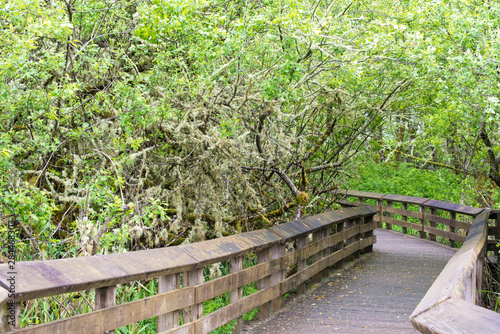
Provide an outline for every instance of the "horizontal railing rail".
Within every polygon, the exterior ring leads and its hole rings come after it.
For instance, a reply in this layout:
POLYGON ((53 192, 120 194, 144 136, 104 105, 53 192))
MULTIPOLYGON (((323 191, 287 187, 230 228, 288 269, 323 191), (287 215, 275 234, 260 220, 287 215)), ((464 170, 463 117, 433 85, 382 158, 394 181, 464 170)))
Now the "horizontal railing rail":
POLYGON ((0 303, 2 315, 2 330, 12 333, 103 333, 147 319, 157 317, 157 331, 161 333, 208 333, 236 319, 236 328, 241 328, 241 315, 255 308, 259 308, 259 317, 268 316, 270 311, 281 307, 284 294, 296 287, 298 293, 304 292, 306 280, 317 281, 328 272, 328 268, 345 260, 356 258, 362 253, 371 251, 376 239, 372 232, 378 225, 372 220, 377 211, 365 206, 327 212, 270 228, 197 243, 158 249, 116 254, 58 260, 23 262, 16 263, 15 272, 11 274, 6 264, 0 265, 0 303), (30 300, 94 289, 95 293, 94 311, 64 318, 42 324, 20 328, 19 317, 21 308, 30 300), (116 305, 117 285, 146 279, 158 279, 158 292, 148 297, 116 305), (203 268, 223 261, 230 262, 230 274, 204 282, 203 268), (230 304, 209 314, 203 314, 203 302, 230 292, 230 304), (258 291, 245 297, 241 294, 244 286, 256 282, 258 291), (243 269, 243 257, 249 255, 256 257, 256 264, 243 269), (182 315, 183 325, 178 321, 182 315))
POLYGON ((436 236, 441 237, 443 241, 448 241, 451 247, 457 246, 455 242, 464 243, 445 267, 410 317, 413 326, 422 333, 500 333, 500 314, 476 305, 481 299, 483 267, 487 251, 493 251, 498 256, 497 245, 500 239, 500 210, 482 209, 429 199, 407 196, 344 190, 338 190, 339 202, 344 207, 367 205, 378 211, 374 219, 380 227, 392 230, 394 226, 401 226, 401 233, 412 234, 438 242, 436 236), (472 217, 472 223, 466 222, 466 217, 472 217), (396 219, 393 215, 399 215, 402 219, 396 219), (457 219, 461 215, 463 220, 457 219))

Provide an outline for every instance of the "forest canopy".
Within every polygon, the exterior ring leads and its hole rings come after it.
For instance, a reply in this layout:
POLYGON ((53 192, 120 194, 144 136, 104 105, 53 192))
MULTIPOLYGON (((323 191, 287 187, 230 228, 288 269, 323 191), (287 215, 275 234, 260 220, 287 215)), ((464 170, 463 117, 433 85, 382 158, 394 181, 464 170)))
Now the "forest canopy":
POLYGON ((3 232, 9 219, 17 219, 21 226, 21 251, 24 259, 60 258, 159 247, 202 240, 270 226, 331 208, 335 201, 334 190, 349 185, 349 177, 356 176, 354 167, 385 163, 392 167, 409 163, 424 169, 445 169, 454 174, 452 187, 472 189, 459 198, 463 204, 495 206, 500 182, 500 91, 500 3, 489 1, 343 1, 104 0, 0 0, 0 203, 3 232))

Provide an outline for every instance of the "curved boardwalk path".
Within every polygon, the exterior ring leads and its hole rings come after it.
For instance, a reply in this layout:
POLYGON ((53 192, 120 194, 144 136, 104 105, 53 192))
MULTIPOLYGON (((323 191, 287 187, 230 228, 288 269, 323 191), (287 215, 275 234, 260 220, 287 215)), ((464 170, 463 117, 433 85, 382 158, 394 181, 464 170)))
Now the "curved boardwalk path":
POLYGON ((317 333, 416 333, 408 318, 455 251, 448 246, 391 231, 379 229, 375 231, 377 238, 373 253, 363 255, 361 259, 347 265, 344 269, 334 270, 330 276, 304 294, 293 299, 285 304, 284 308, 275 313, 270 318, 250 323, 244 329, 244 333, 306 333, 310 334, 317 333))

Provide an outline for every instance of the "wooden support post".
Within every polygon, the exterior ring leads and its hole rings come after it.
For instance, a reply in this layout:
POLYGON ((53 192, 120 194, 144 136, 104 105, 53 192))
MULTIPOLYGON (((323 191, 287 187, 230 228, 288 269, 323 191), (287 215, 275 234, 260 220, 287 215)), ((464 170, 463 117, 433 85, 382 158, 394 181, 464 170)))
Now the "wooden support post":
MULTIPOLYGON (((244 257, 241 256, 234 258, 233 257, 230 261, 230 272, 231 274, 236 273, 242 270, 243 268, 243 258, 244 257)), ((241 299, 243 298, 243 289, 244 288, 240 287, 230 292, 230 302, 231 304, 235 303, 241 299)), ((237 322, 235 328, 233 329, 233 333, 237 334, 241 333, 243 325, 243 321, 242 317, 240 317, 236 319, 237 322)))
MULTIPOLYGON (((285 246, 284 244, 280 244, 272 247, 271 252, 272 259, 278 259, 282 257, 284 255, 285 251, 285 246)), ((271 275, 271 283, 273 286, 278 284, 282 281, 283 281, 284 276, 284 272, 283 270, 279 270, 271 275)), ((283 300, 284 296, 278 296, 278 297, 273 300, 272 299, 271 306, 272 310, 275 311, 281 309, 283 305, 283 300)))
MULTIPOLYGON (((307 234, 306 236, 302 236, 298 238, 297 243, 297 250, 303 249, 306 246, 307 242, 307 234)), ((297 272, 299 272, 304 269, 305 269, 307 262, 307 258, 303 259, 299 259, 297 265, 297 272)), ((304 293, 306 289, 305 282, 303 282, 297 286, 297 295, 303 294, 304 293)))
POLYGON ((4 333, 9 331, 12 328, 9 328, 9 314, 8 303, 7 299, 1 301, 0 309, 1 325, 0 329, 0 333, 4 333))
MULTIPOLYGON (((183 287, 189 287, 198 285, 203 283, 203 268, 199 268, 188 272, 183 273, 183 287)), ((185 324, 191 322, 193 322, 203 316, 203 304, 201 303, 192 305, 187 308, 183 309, 183 323, 185 324)))
POLYGON ((363 204, 364 203, 364 199, 362 197, 358 197, 358 203, 363 204))
MULTIPOLYGON (((370 231, 362 233, 361 235, 361 239, 367 239, 372 236, 373 236, 373 230, 370 230, 370 231)), ((371 217, 363 217, 362 220, 362 224, 369 224, 373 222, 373 218, 371 217)), ((373 245, 369 245, 362 250, 362 253, 366 253, 374 251, 373 250, 373 245)))
MULTIPOLYGON (((330 273, 330 267, 326 267, 322 272, 323 279, 329 277, 330 273)), ((331 251, 330 252, 330 247, 326 247, 323 251, 322 254, 322 258, 328 257, 330 255, 331 251)), ((327 238, 330 234, 330 228, 328 227, 323 230, 323 238, 327 238)))
POLYGON ((116 305, 116 286, 107 286, 109 287, 96 288, 95 291, 95 309, 98 310, 111 307, 116 305))
MULTIPOLYGON (((358 218, 354 220, 354 226, 360 226, 362 223, 363 225, 363 219, 365 218, 358 218)), ((361 238, 361 234, 357 233, 353 238, 353 242, 359 242, 361 238)), ((354 259, 358 259, 360 258, 361 250, 357 250, 353 255, 354 255, 354 259)))
MULTIPOLYGON (((95 289, 95 310, 98 310, 115 306, 116 304, 116 285, 105 287, 95 289)), ((104 333, 115 333, 114 329, 106 332, 104 333)))
MULTIPOLYGON (((351 219, 346 222, 346 227, 345 225, 346 230, 356 225, 356 220, 351 219)), ((355 242, 355 236, 347 239, 346 240, 345 245, 348 246, 355 242)), ((351 261, 355 259, 355 254, 348 255, 350 256, 345 257, 345 262, 347 262, 351 261)))
POLYGON ((19 302, 16 302, 14 305, 14 317, 15 315, 14 326, 10 329, 19 328, 20 326, 20 310, 21 306, 19 302))
MULTIPOLYGON (((270 247, 265 249, 257 252, 257 264, 265 263, 270 260, 270 247)), ((256 318, 265 318, 269 317, 270 313, 270 302, 264 304, 259 307, 259 311, 256 316, 256 318)), ((267 276, 257 281, 257 289, 260 290, 267 288, 271 285, 271 276, 267 276)))
POLYGON ((10 330, 9 327, 9 308, 8 310, 9 301, 8 294, 9 294, 7 290, 1 287, 0 288, 0 318, 1 324, 0 329, 0 333, 4 333, 10 330))
MULTIPOLYGON (((331 236, 337 233, 337 228, 336 224, 332 224, 327 230, 326 238, 327 237, 331 236)), ((336 250, 336 244, 331 244, 327 249, 327 250, 324 256, 328 256, 335 252, 336 250)), ((333 265, 328 268, 328 275, 330 275, 331 271, 331 270, 335 268, 335 265, 333 265)))
MULTIPOLYGON (((343 232, 345 229, 345 222, 340 222, 342 223, 338 223, 336 229, 338 234, 339 233, 345 233, 343 232)), ((335 251, 341 250, 344 246, 345 242, 345 238, 343 238, 343 240, 336 245, 334 247, 335 251)), ((342 267, 344 263, 344 259, 343 259, 336 263, 334 267, 336 268, 340 268, 342 267)))
MULTIPOLYGON (((325 229, 324 229, 317 231, 313 232, 313 243, 318 241, 324 238, 325 233, 325 229)), ((311 277, 311 283, 316 283, 321 282, 324 273, 320 272, 312 277, 311 277)), ((321 259, 323 255, 323 251, 320 251, 312 256, 311 259, 312 263, 314 263, 320 260, 322 260, 321 259)))
MULTIPOLYGON (((387 200, 386 203, 387 203, 386 206, 388 208, 393 208, 393 202, 387 200)), ((386 229, 388 230, 392 230, 392 224, 386 222, 386 229)), ((386 215, 387 218, 392 218, 393 216, 393 214, 387 212, 386 215)))
POLYGON ((20 326, 19 322, 20 316, 20 304, 18 303, 13 304, 8 297, 9 291, 0 287, 0 318, 1 320, 0 333, 4 333, 19 327, 20 326))
MULTIPOLYGON (((450 219, 456 221, 456 212, 450 212, 450 219)), ((455 241, 451 239, 449 239, 449 243, 450 247, 454 248, 455 246, 455 241)), ((454 226, 449 226, 449 231, 453 233, 456 233, 456 230, 454 226)))
POLYGON ((420 226, 421 230, 420 229, 419 233, 420 238, 425 238, 426 236, 424 229, 424 228, 426 225, 426 221, 424 217, 425 214, 427 210, 427 207, 420 205, 420 208, 421 218, 419 219, 421 227, 420 226))
POLYGON ((379 199, 378 198, 376 204, 378 208, 377 211, 378 211, 374 218, 375 221, 377 221, 377 226, 378 228, 382 228, 383 227, 382 222, 382 218, 383 214, 382 210, 383 200, 379 199))
MULTIPOLYGON (((408 209, 408 204, 406 203, 402 203, 402 206, 403 210, 407 211, 408 209)), ((408 234, 407 227, 402 227, 402 233, 407 234, 408 234)), ((403 222, 404 221, 408 221, 408 217, 404 215, 402 217, 403 222)))
MULTIPOLYGON (((431 233, 428 233, 429 240, 434 241, 436 241, 436 235, 431 233)), ((437 215, 437 209, 433 208, 430 208, 430 214, 433 215, 437 215)), ((429 220, 429 226, 435 228, 436 228, 436 222, 429 220)))
MULTIPOLYGON (((168 313, 159 315, 157 319, 157 333, 162 332, 179 326, 179 311, 174 311, 168 313)), ((172 275, 160 276, 158 279, 158 292, 159 294, 171 291, 177 289, 179 284, 180 274, 170 274, 172 275)), ((163 302, 167 303, 170 301, 166 300, 163 302)))

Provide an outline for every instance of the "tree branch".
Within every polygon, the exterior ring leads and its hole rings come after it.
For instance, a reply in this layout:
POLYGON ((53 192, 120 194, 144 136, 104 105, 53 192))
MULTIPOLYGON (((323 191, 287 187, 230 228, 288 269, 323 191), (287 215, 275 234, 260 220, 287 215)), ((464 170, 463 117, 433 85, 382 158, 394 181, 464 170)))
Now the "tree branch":
POLYGON ((466 172, 468 175, 468 172, 463 170, 458 169, 453 167, 452 166, 441 163, 428 160, 427 160, 413 156, 406 153, 398 150, 394 150, 394 152, 399 153, 411 159, 422 162, 426 164, 434 165, 437 166, 453 170, 454 171, 460 173, 466 172))

